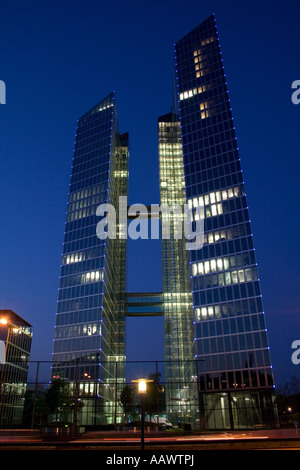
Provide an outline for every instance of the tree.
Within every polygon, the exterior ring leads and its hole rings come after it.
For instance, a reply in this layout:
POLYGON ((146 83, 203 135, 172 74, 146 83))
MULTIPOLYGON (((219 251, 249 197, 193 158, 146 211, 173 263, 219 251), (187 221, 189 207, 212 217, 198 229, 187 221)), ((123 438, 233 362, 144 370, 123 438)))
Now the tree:
POLYGON ((71 401, 70 399, 69 384, 63 378, 57 377, 59 378, 54 378, 52 383, 45 395, 45 405, 48 414, 52 415, 54 417, 54 421, 58 422, 67 422, 69 418, 71 401))
POLYGON ((300 421, 300 381, 296 376, 292 376, 290 382, 288 382, 283 386, 279 387, 276 394, 276 398, 279 416, 282 425, 290 425, 294 426, 295 421, 300 421))
POLYGON ((145 398, 145 407, 146 413, 150 415, 150 421, 152 415, 159 415, 163 408, 162 403, 162 394, 164 390, 163 386, 160 384, 161 372, 153 372, 155 373, 150 373, 148 378, 153 381, 147 384, 147 392, 145 398))
POLYGON ((132 411, 133 413, 135 402, 135 393, 133 387, 128 385, 125 385, 125 386, 121 393, 120 394, 120 398, 119 402, 120 404, 123 409, 124 415, 124 421, 128 423, 128 416, 132 411))

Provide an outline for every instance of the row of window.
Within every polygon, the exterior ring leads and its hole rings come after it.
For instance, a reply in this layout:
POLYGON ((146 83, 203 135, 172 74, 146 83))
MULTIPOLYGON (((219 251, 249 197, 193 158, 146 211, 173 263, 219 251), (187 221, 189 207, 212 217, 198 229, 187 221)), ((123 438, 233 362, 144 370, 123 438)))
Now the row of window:
POLYGON ((90 350, 94 349, 95 350, 99 350, 100 345, 102 336, 94 335, 95 336, 75 338, 71 339, 67 338, 62 340, 58 340, 54 341, 54 346, 53 351, 54 353, 71 352, 90 350))
POLYGON ((213 85, 210 83, 208 84, 204 84, 201 86, 185 91, 179 94, 179 97, 180 101, 190 98, 194 96, 202 93, 211 89, 213 85))
MULTIPOLYGON (((236 365, 241 363, 236 357, 237 356, 230 357, 230 355, 226 355, 226 362, 221 360, 221 365, 220 363, 221 370, 227 369, 228 371, 221 374, 214 375, 207 374, 200 376, 199 384, 200 390, 204 391, 234 389, 243 389, 251 387, 258 387, 273 386, 273 378, 271 368, 248 371, 244 369, 244 366, 241 367, 242 371, 236 370, 236 365)), ((217 358, 213 356, 210 369, 214 371, 220 370, 216 362, 217 358)), ((242 404, 244 411, 246 404, 249 406, 250 397, 245 396, 245 404, 242 404)), ((215 405, 209 403, 209 414, 211 409, 215 409, 215 405)), ((255 362, 260 363, 266 362, 267 358, 266 356, 265 361, 259 359, 255 362)), ((233 395, 233 404, 236 400, 233 395)), ((250 396, 253 397, 253 391, 250 396)), ((255 412, 257 413, 257 408, 255 408, 255 412)), ((213 397, 216 398, 214 392, 213 397)))
POLYGON ((96 210, 99 204, 98 202, 97 205, 92 207, 88 207, 80 210, 76 210, 73 212, 68 213, 66 218, 66 222, 72 222, 86 217, 93 216, 96 214, 96 210))
POLYGON ((94 175, 98 175, 98 181, 104 182, 108 179, 109 169, 109 165, 107 161, 100 165, 99 164, 95 164, 94 168, 86 170, 83 169, 81 172, 77 172, 73 171, 72 174, 72 183, 76 183, 77 182, 82 181, 94 175))
POLYGON ((249 265, 254 259, 252 254, 246 253, 241 253, 233 255, 228 257, 218 258, 202 261, 192 264, 192 276, 207 274, 219 271, 222 271, 237 267, 243 267, 249 265))
POLYGON ((219 287, 228 286, 234 284, 238 284, 257 280, 257 274, 256 269, 254 266, 253 268, 241 269, 240 270, 228 271, 224 273, 207 275, 198 279, 198 289, 205 289, 213 287, 219 287))
POLYGON ((203 97, 207 97, 215 99, 218 103, 227 102, 228 100, 228 93, 223 78, 219 78, 218 80, 200 85, 198 85, 193 88, 186 90, 181 91, 178 96, 179 100, 180 106, 184 108, 186 114, 185 119, 187 119, 189 115, 192 122, 191 116, 193 115, 193 112, 198 110, 198 100, 189 99, 199 95, 199 98, 203 97))
POLYGON ((59 301, 57 308, 57 313, 72 312, 72 311, 89 309, 98 308, 102 307, 103 301, 103 296, 100 294, 96 295, 93 295, 81 297, 73 300, 59 301))
MULTIPOLYGON (((201 46, 203 47, 215 41, 216 37, 213 35, 201 40, 201 46)), ((202 52, 202 47, 201 49, 195 50, 194 53, 194 57, 201 54, 202 52)))
POLYGON ((222 335, 224 334, 235 333, 238 331, 250 331, 264 328, 264 317, 261 317, 261 322, 259 325, 259 319, 256 315, 248 316, 250 313, 254 313, 262 311, 262 302, 260 297, 256 299, 242 300, 237 300, 233 302, 225 303, 221 303, 200 307, 196 307, 194 310, 196 321, 205 320, 211 320, 229 317, 236 317, 227 322, 217 323, 217 325, 211 323, 211 332, 207 330, 208 326, 202 327, 206 329, 201 332, 201 337, 206 336, 222 335))
POLYGON ((71 183, 70 190, 71 192, 76 191, 78 191, 86 188, 90 186, 93 186, 100 182, 106 184, 108 180, 107 175, 108 177, 108 172, 104 172, 104 173, 92 176, 84 175, 83 179, 83 175, 76 175, 76 178, 71 177, 71 183))
POLYGON ((101 152, 95 152, 95 157, 89 156, 89 158, 85 158, 84 162, 80 164, 74 165, 72 171, 72 176, 77 175, 88 173, 88 171, 92 171, 95 172, 100 173, 104 172, 108 168, 109 156, 107 152, 104 153, 104 155, 98 154, 101 152))
POLYGON ((245 235, 245 231, 243 225, 242 227, 238 226, 234 226, 236 227, 232 227, 221 230, 217 230, 208 232, 204 234, 203 244, 213 244, 227 240, 231 240, 240 236, 245 235))
POLYGON ((78 252, 66 254, 63 256, 62 261, 63 271, 61 271, 61 276, 71 274, 76 272, 74 267, 71 266, 77 263, 86 261, 85 266, 90 266, 85 268, 78 268, 79 272, 84 271, 90 271, 100 266, 103 266, 103 261, 99 259, 103 256, 104 252, 104 247, 105 246, 101 245, 96 248, 78 252), (97 264, 95 266, 94 263, 96 260, 97 264))
MULTIPOLYGON (((182 122, 185 129, 185 133, 183 137, 183 140, 188 142, 201 141, 201 145, 196 149, 204 148, 236 137, 235 136, 233 121, 232 117, 222 122, 212 123, 208 123, 204 126, 202 122, 200 127, 196 121, 195 123, 195 112, 199 112, 198 103, 190 106, 185 105, 186 114, 182 122), (225 133, 225 137, 221 136, 225 133)), ((221 103, 228 103, 228 99, 226 95, 213 95, 212 90, 208 95, 213 97, 216 102, 221 103)))
POLYGON ((76 145, 75 147, 76 151, 81 149, 88 145, 105 139, 109 136, 111 135, 111 130, 107 123, 105 127, 105 125, 101 127, 97 126, 90 128, 85 132, 81 132, 76 135, 76 145))
POLYGON ((236 299, 246 299, 256 297, 261 295, 261 292, 259 282, 257 281, 245 283, 239 283, 226 286, 218 287, 213 287, 213 283, 211 283, 206 290, 201 290, 198 286, 199 281, 202 281, 203 277, 199 277, 197 278, 193 278, 193 290, 194 302, 196 306, 216 304, 227 302, 231 302, 236 299))
POLYGON ((83 190, 71 193, 70 192, 69 199, 69 203, 71 203, 79 200, 84 198, 88 198, 88 197, 97 195, 102 192, 106 191, 106 185, 95 185, 97 186, 90 187, 83 190))
POLYGON ((81 298, 98 295, 102 293, 103 287, 97 283, 93 282, 82 285, 77 285, 76 287, 72 286, 62 288, 60 284, 58 295, 58 302, 69 300, 81 300, 81 298))
POLYGON ((92 135, 96 132, 99 132, 104 129, 111 129, 111 117, 110 112, 108 115, 103 113, 102 115, 98 114, 97 116, 91 117, 90 117, 88 121, 79 120, 78 125, 76 131, 76 136, 83 137, 87 136, 92 135))
POLYGON ((186 188, 187 198, 192 198, 196 195, 203 194, 214 190, 221 187, 232 186, 238 184, 243 184, 243 179, 242 174, 239 170, 235 173, 231 173, 226 176, 217 176, 216 175, 214 179, 211 175, 205 180, 199 178, 198 175, 193 174, 186 177, 186 188))
POLYGON ((78 309, 67 313, 56 314, 56 327, 67 325, 98 322, 101 314, 102 310, 98 308, 91 308, 82 310, 78 309))
POLYGON ((102 325, 101 321, 100 323, 88 323, 62 327, 56 327, 55 330, 55 339, 60 338, 69 338, 83 336, 101 335, 102 325))
MULTIPOLYGON (((243 355, 248 358, 242 366, 241 364, 241 358, 237 355, 236 357, 238 361, 237 369, 243 367, 257 367, 266 365, 263 362, 255 361, 254 352, 250 350, 258 350, 258 356, 263 358, 262 349, 268 349, 267 337, 265 332, 252 332, 254 333, 237 334, 220 337, 203 339, 199 339, 198 344, 198 351, 201 356, 216 354, 222 355, 226 353, 241 351, 248 351, 243 355)), ((227 369, 226 365, 224 369, 227 369)))
MULTIPOLYGON (((91 227, 91 231, 90 236, 86 236, 86 238, 82 238, 76 241, 70 242, 65 241, 64 244, 64 251, 65 253, 81 251, 82 250, 97 248, 102 241, 96 236, 96 232, 95 227, 91 227)), ((70 235, 69 239, 72 239, 72 233, 68 234, 70 235)))
POLYGON ((95 155, 95 151, 99 151, 98 155, 102 155, 109 152, 102 151, 100 150, 102 149, 110 148, 111 142, 111 131, 107 131, 101 138, 97 136, 93 138, 88 139, 89 143, 80 141, 76 143, 74 154, 74 159, 73 163, 75 164, 75 168, 78 163, 83 163, 83 161, 80 162, 77 157, 81 157, 85 156, 86 161, 87 160, 95 155), (106 138, 103 136, 106 135, 106 138))
POLYGON ((223 336, 223 335, 246 331, 261 330, 265 330, 265 317, 263 311, 262 300, 260 296, 252 299, 240 300, 235 300, 231 302, 222 303, 195 308, 195 315, 201 318, 204 313, 206 317, 206 322, 197 323, 197 337, 204 337, 223 336))
POLYGON ((240 195, 239 187, 237 186, 235 187, 229 188, 209 193, 202 196, 197 197, 188 200, 188 205, 189 209, 200 207, 222 201, 236 197, 240 195))
POLYGON ((104 272, 102 268, 101 270, 99 270, 91 271, 74 275, 65 276, 60 278, 60 288, 83 284, 87 284, 87 283, 103 281, 104 276, 104 272))

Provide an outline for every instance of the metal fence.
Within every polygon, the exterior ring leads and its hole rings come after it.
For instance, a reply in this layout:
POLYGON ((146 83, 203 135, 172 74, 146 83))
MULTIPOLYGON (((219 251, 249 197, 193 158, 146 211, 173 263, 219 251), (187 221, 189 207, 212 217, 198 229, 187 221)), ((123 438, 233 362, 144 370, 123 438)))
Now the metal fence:
POLYGON ((165 369, 171 365, 163 361, 132 361, 109 363, 110 374, 103 380, 103 370, 107 370, 105 363, 86 362, 59 364, 54 365, 48 361, 30 361, 28 369, 27 383, 1 383, 0 406, 0 428, 23 428, 39 429, 51 426, 64 428, 83 426, 87 429, 112 429, 131 426, 139 426, 141 419, 140 397, 137 388, 136 380, 142 377, 150 379, 144 401, 146 418, 149 424, 162 425, 170 422, 172 426, 189 426, 202 429, 232 429, 253 428, 257 426, 276 426, 276 412, 275 397, 272 389, 222 390, 203 393, 200 389, 200 380, 199 363, 193 360, 189 370, 196 370, 196 375, 190 375, 188 379, 183 376, 179 361, 171 364, 179 372, 177 378, 174 374, 172 381, 166 379, 165 369), (69 371, 72 366, 72 374, 64 374, 63 371, 69 371))

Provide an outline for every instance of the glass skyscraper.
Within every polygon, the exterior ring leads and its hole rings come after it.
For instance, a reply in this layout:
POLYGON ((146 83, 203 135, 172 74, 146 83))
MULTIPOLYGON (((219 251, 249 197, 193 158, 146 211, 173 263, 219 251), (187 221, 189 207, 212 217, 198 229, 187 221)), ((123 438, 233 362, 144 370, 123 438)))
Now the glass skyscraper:
POLYGON ((198 216, 197 208, 202 208, 201 216, 204 220, 204 244, 202 249, 189 251, 194 312, 199 398, 199 412, 200 426, 208 428, 232 428, 276 423, 274 408, 274 384, 262 298, 240 159, 215 20, 214 14, 175 44, 176 90, 181 131, 186 196, 189 208, 198 216))
POLYGON ((117 224, 115 237, 99 238, 96 228, 99 222, 99 215, 103 216, 106 212, 98 214, 97 208, 103 204, 109 204, 118 210, 119 196, 127 196, 128 164, 128 134, 119 135, 114 93, 112 93, 78 120, 66 219, 58 297, 53 353, 53 377, 63 377, 80 388, 78 394, 88 402, 91 396, 93 401, 83 408, 84 424, 95 424, 101 422, 111 422, 116 418, 115 381, 117 376, 121 389, 124 382, 125 279, 126 240, 121 235, 124 228, 117 224))
POLYGON ((165 373, 167 411, 169 419, 175 422, 180 421, 190 421, 192 389, 189 384, 193 376, 194 360, 193 308, 189 270, 189 253, 186 248, 186 240, 184 234, 185 213, 184 208, 186 201, 182 147, 180 123, 178 118, 173 112, 158 118, 160 185, 161 231, 162 239, 163 307, 164 325, 165 373))
POLYGON ((81 413, 81 423, 87 425, 123 422, 123 413, 119 406, 120 394, 125 384, 125 316, 164 315, 165 379, 166 416, 175 424, 181 421, 203 429, 234 429, 277 424, 273 375, 259 279, 243 178, 215 19, 213 15, 175 44, 175 101, 171 112, 158 118, 158 139, 160 204, 154 205, 161 223, 163 292, 126 293, 126 256, 127 218, 136 218, 127 211, 128 161, 128 134, 119 134, 115 98, 113 92, 78 120, 64 237, 53 349, 52 378, 62 377, 70 384, 71 392, 86 403, 81 413), (201 244, 197 248, 188 246, 184 224, 194 228, 199 224, 203 229, 201 244), (117 213, 114 236, 99 236, 99 216, 109 221, 117 213))

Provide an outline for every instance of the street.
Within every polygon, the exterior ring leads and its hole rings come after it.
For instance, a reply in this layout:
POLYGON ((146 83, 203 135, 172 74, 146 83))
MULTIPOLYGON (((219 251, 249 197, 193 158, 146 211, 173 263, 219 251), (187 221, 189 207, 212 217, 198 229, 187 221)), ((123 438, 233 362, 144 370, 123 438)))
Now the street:
MULTIPOLYGON (((167 432, 159 433, 151 432, 145 433, 145 450, 151 451, 180 450, 188 451, 209 450, 300 450, 300 431, 296 429, 275 429, 271 430, 241 431, 210 433, 185 433, 167 432)), ((69 439, 63 438, 42 436, 39 431, 13 430, 0 430, 0 449, 33 450, 45 450, 50 449, 71 450, 140 450, 140 432, 87 432, 76 438, 69 439)))

